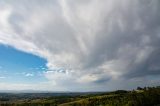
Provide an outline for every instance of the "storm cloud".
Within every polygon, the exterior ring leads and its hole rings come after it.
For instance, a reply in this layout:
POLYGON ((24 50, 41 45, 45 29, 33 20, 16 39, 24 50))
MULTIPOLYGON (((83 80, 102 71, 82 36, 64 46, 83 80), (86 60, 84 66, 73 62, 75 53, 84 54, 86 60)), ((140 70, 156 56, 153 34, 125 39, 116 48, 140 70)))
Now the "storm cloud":
POLYGON ((44 76, 55 86, 52 87, 64 87, 65 89, 76 90, 111 90, 117 88, 129 89, 137 86, 141 84, 144 85, 153 85, 159 83, 160 67, 160 1, 158 0, 84 0, 35 0, 31 1, 25 0, 0 0, 0 43, 2 44, 11 46, 19 50, 39 56, 47 60, 48 71, 44 72, 44 76))

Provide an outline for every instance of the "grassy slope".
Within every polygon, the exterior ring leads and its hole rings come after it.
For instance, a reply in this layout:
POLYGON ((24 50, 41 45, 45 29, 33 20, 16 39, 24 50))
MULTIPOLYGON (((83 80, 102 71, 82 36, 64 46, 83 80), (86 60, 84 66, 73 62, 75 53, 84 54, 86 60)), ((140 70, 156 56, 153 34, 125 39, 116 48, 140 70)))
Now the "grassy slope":
POLYGON ((93 97, 89 97, 85 99, 83 99, 76 101, 71 102, 62 104, 58 106, 159 106, 160 102, 160 88, 150 88, 147 90, 140 90, 124 93, 115 93, 107 95, 97 96, 93 97))

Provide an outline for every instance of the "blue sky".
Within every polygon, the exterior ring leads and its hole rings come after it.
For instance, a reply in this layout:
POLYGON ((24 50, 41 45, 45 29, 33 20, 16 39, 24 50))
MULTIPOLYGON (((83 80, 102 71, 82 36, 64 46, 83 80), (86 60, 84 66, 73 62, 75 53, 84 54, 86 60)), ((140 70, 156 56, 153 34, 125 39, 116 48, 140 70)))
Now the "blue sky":
POLYGON ((44 72, 47 70, 46 64, 46 60, 34 55, 30 54, 20 51, 17 50, 9 46, 1 45, 0 46, 0 67, 1 65, 0 72, 0 82, 20 83, 36 83, 42 81, 46 81, 46 78, 44 78, 43 73, 44 72))
POLYGON ((123 89, 133 89, 139 86, 156 86, 160 84, 160 30, 160 16, 159 12, 160 10, 159 6, 160 2, 159 0, 44 0, 34 0, 30 1, 26 0, 1 0, 0 3, 0 77, 0 90, 24 90, 28 89, 37 90, 64 91, 101 91, 123 89))

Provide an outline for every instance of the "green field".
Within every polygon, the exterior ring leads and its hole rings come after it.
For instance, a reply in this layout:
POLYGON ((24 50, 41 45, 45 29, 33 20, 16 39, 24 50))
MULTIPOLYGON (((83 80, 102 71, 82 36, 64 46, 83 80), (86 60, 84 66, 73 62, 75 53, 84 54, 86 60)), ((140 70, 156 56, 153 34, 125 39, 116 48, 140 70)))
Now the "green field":
POLYGON ((136 90, 131 91, 119 90, 112 92, 94 93, 83 93, 75 94, 73 93, 69 94, 65 94, 57 96, 52 95, 48 96, 48 94, 24 94, 3 94, 3 96, 0 96, 0 106, 160 106, 160 87, 146 87, 144 88, 139 88, 136 90))

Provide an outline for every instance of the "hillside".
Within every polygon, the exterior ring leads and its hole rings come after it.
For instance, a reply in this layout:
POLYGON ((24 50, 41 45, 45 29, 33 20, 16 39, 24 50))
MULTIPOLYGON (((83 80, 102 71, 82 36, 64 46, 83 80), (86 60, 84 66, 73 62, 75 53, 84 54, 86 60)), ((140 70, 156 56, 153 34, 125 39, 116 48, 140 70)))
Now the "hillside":
POLYGON ((136 89, 138 90, 128 91, 122 90, 118 90, 113 92, 93 93, 70 93, 64 94, 66 93, 56 95, 54 94, 37 94, 32 93, 28 94, 0 94, 0 106, 160 106, 160 87, 154 87, 140 88, 140 87, 136 89))
POLYGON ((83 99, 76 101, 68 103, 61 104, 60 106, 160 106, 160 88, 148 88, 146 89, 145 89, 133 91, 123 92, 125 91, 118 91, 107 94, 101 96, 89 97, 85 99, 83 99))

